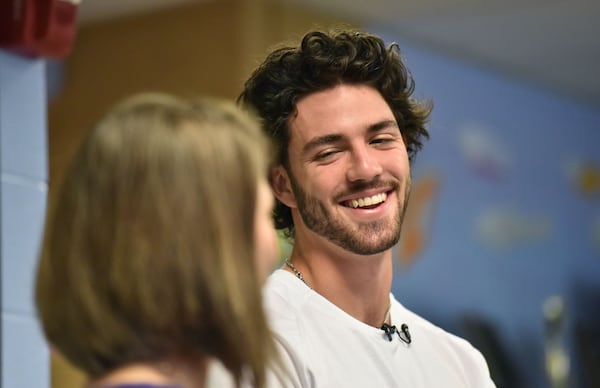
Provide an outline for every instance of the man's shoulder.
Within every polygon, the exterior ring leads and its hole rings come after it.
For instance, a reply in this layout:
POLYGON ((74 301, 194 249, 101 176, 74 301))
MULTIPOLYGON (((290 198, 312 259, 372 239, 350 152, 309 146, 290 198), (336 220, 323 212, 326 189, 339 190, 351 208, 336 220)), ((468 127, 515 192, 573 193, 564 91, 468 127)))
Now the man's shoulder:
POLYGON ((274 295, 283 298, 305 299, 310 293, 311 289, 299 279, 288 271, 281 269, 277 269, 268 276, 263 289, 264 296, 268 298, 274 295))
POLYGON ((268 278, 263 289, 263 299, 266 312, 270 320, 275 322, 288 321, 296 321, 303 316, 306 308, 310 307, 307 302, 310 297, 311 290, 298 279, 288 272, 279 268, 273 272, 268 278))
POLYGON ((449 362, 460 364, 459 368, 464 368, 471 373, 487 373, 487 364, 480 351, 474 347, 469 341, 457 335, 450 332, 416 313, 406 308, 396 301, 394 301, 397 308, 405 318, 412 336, 413 341, 419 342, 419 350, 427 354, 435 355, 443 358, 449 362))

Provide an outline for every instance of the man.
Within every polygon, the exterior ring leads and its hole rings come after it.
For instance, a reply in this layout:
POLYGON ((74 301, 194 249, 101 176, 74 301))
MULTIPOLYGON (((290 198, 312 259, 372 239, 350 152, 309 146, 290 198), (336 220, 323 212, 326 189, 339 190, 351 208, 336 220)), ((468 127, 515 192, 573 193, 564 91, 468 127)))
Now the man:
POLYGON ((402 62, 396 45, 386 46, 379 37, 358 31, 338 31, 329 34, 316 31, 306 34, 299 47, 283 47, 272 52, 247 81, 238 100, 256 111, 275 143, 277 156, 269 181, 277 200, 275 222, 294 242, 291 258, 271 275, 265 289, 266 307, 278 342, 298 384, 307 387, 493 387, 485 360, 469 343, 444 331, 403 307, 390 293, 392 281, 392 247, 398 242, 411 184, 409 162, 429 135, 425 127, 431 107, 411 98, 414 86, 409 72, 402 62))

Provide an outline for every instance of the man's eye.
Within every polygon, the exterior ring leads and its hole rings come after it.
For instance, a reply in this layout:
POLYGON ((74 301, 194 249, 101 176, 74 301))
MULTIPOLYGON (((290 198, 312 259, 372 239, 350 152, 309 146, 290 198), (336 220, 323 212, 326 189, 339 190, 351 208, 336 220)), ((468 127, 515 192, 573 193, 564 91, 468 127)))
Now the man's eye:
POLYGON ((319 153, 315 156, 315 160, 319 161, 324 160, 338 153, 338 151, 336 150, 330 150, 322 152, 319 153))
POLYGON ((392 137, 379 137, 381 138, 376 138, 371 141, 371 144, 384 144, 394 142, 396 139, 392 137))

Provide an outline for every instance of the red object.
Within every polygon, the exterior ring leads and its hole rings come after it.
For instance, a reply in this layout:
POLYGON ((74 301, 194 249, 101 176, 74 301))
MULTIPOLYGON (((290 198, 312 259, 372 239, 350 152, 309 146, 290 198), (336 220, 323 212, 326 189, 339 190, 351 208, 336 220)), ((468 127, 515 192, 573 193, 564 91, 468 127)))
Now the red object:
POLYGON ((66 57, 71 51, 76 36, 77 18, 77 6, 80 1, 72 0, 0 0, 0 48, 10 50, 26 56, 56 58, 66 57))

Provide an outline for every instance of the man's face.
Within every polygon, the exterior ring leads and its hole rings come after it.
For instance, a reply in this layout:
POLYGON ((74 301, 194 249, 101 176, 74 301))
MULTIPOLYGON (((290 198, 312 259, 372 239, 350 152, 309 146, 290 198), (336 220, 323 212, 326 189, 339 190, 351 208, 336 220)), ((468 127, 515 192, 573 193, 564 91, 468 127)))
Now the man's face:
POLYGON ((375 254, 391 248, 399 239, 402 220, 410 187, 410 173, 407 151, 393 114, 383 98, 375 89, 365 85, 341 85, 305 97, 297 103, 297 115, 290 119, 289 170, 287 175, 291 193, 288 198, 279 198, 296 213, 295 222, 296 235, 310 231, 351 252, 362 255, 375 254))

